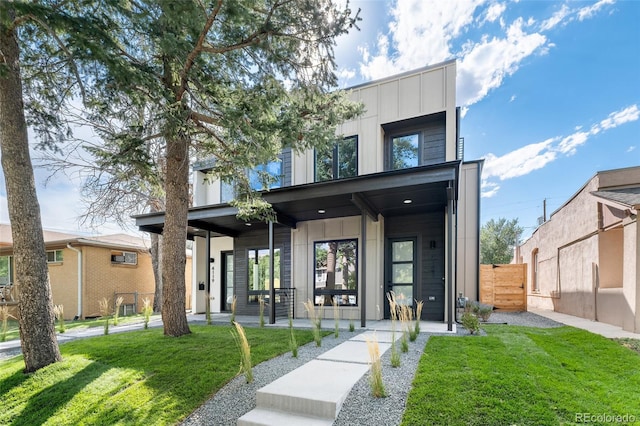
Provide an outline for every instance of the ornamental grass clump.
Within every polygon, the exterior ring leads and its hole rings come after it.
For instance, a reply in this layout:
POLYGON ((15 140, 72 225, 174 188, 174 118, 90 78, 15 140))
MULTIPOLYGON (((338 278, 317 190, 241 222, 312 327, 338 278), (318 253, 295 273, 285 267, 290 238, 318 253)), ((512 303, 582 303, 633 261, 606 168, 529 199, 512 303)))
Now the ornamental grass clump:
POLYGON ((59 333, 63 333, 66 331, 64 319, 64 309, 62 304, 58 305, 54 305, 53 309, 55 317, 58 322, 58 329, 59 333))
POLYGON ((16 318, 9 314, 9 310, 8 306, 4 305, 0 307, 0 320, 2 323, 2 328, 0 334, 0 342, 4 342, 6 340, 6 336, 8 331, 8 322, 9 318, 16 318))
POLYGON ((101 316, 105 321, 104 326, 104 335, 108 335, 109 333, 110 310, 109 306, 109 302, 107 298, 106 297, 99 300, 99 304, 101 316))
MULTIPOLYGON (((402 330, 401 345, 401 351, 406 353, 408 350, 408 341, 412 336, 412 332, 413 328, 410 324, 412 320, 412 310, 410 306, 404 304, 400 306, 399 315, 402 330)), ((414 336, 412 341, 416 340, 414 336)))
POLYGON ((335 324, 334 329, 334 337, 337 338, 339 337, 339 309, 338 300, 335 296, 332 298, 333 312, 335 324))
POLYGON ((232 299, 231 308, 231 317, 230 319, 232 325, 235 321, 237 304, 237 297, 234 295, 232 299))
POLYGON ((289 325, 290 335, 289 344, 292 354, 293 357, 296 358, 298 357, 298 345, 297 340, 295 336, 295 331, 293 327, 293 319, 291 315, 289 315, 289 325))
POLYGON ((238 374, 244 374, 247 384, 253 381, 252 365, 250 347, 243 328, 239 323, 235 322, 233 324, 234 328, 231 332, 240 352, 240 369, 238 374))
POLYGON ((151 304, 151 302, 148 298, 144 298, 143 301, 143 306, 142 313, 144 317, 144 329, 148 329, 148 325, 150 320, 150 318, 153 312, 153 308, 151 304))
POLYGON ((398 306, 396 301, 394 292, 390 291, 392 292, 387 293, 387 298, 389 302, 391 321, 392 323, 391 332, 392 330, 391 355, 390 359, 392 367, 396 368, 400 366, 401 363, 400 356, 397 349, 395 335, 397 319, 398 319, 398 306))
POLYGON ((421 314, 423 307, 424 303, 422 300, 420 301, 415 300, 416 304, 416 312, 415 325, 414 330, 417 336, 420 332, 420 326, 421 314))
POLYGON ((463 313, 461 320, 462 325, 468 330, 470 334, 475 334, 479 332, 479 321, 476 315, 468 311, 463 313))
POLYGON ((308 314, 312 327, 314 337, 317 347, 320 347, 322 339, 321 336, 321 321, 320 317, 321 315, 319 309, 317 312, 312 301, 309 299, 305 302, 303 304, 308 314))
POLYGON ((119 316, 120 310, 120 308, 124 300, 122 296, 121 296, 116 299, 115 304, 115 308, 113 318, 113 325, 116 326, 118 325, 119 316))
POLYGON ((382 366, 380 357, 380 353, 378 341, 375 336, 371 339, 366 339, 367 346, 370 358, 370 384, 372 395, 377 398, 381 398, 386 396, 386 393, 382 379, 382 366))
POLYGON ((259 298, 259 324, 261 328, 265 326, 264 312, 265 308, 265 301, 264 299, 261 295, 259 298))

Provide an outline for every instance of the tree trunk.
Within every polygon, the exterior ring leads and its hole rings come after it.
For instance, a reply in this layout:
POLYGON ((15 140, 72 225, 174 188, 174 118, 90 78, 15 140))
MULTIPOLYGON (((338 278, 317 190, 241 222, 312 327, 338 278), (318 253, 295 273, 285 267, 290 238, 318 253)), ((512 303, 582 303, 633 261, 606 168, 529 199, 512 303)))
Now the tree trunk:
POLYGON ((56 339, 52 297, 46 260, 46 253, 41 223, 40 209, 37 198, 33 170, 29 152, 28 137, 24 113, 19 62, 19 50, 15 32, 0 24, 0 66, 5 68, 0 75, 0 149, 5 180, 10 223, 12 227, 13 247, 15 270, 15 281, 19 289, 19 327, 22 351, 25 364, 25 372, 30 373, 62 359, 56 339))
POLYGON ((185 290, 186 243, 187 235, 186 229, 189 200, 189 159, 188 155, 189 143, 187 136, 167 137, 166 172, 165 180, 166 202, 166 209, 162 243, 163 258, 162 267, 163 294, 162 317, 164 325, 164 335, 179 336, 190 333, 185 310, 185 290))
POLYGON ((150 251, 151 255, 153 272, 154 273, 155 289, 153 307, 153 312, 160 312, 163 304, 163 287, 161 266, 162 264, 162 239, 160 235, 155 233, 151 233, 151 247, 150 251))

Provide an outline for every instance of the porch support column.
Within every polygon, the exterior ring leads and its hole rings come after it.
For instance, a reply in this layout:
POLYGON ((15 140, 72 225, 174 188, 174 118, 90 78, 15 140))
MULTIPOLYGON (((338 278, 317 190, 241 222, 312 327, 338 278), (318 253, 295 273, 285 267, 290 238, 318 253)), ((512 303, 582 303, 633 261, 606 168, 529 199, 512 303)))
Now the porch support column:
POLYGON ((360 276, 361 300, 359 302, 361 309, 361 326, 362 328, 366 327, 366 304, 367 284, 366 275, 367 277, 366 256, 366 250, 367 234, 366 230, 367 212, 363 209, 361 216, 361 233, 360 256, 361 273, 360 276))
POLYGON ((206 282, 205 305, 205 312, 207 316, 207 321, 209 320, 211 311, 210 303, 211 299, 211 231, 207 230, 206 233, 205 249, 206 253, 206 265, 205 278, 206 282))
POLYGON ((270 282, 269 297, 270 303, 269 324, 275 324, 276 320, 275 288, 275 284, 274 247, 274 223, 270 220, 268 223, 269 245, 269 278, 270 282))
POLYGON ((447 238, 448 242, 447 247, 447 295, 446 299, 447 307, 447 321, 448 331, 453 331, 453 304, 452 302, 454 298, 453 291, 453 221, 454 199, 454 189, 450 181, 447 190, 447 238))

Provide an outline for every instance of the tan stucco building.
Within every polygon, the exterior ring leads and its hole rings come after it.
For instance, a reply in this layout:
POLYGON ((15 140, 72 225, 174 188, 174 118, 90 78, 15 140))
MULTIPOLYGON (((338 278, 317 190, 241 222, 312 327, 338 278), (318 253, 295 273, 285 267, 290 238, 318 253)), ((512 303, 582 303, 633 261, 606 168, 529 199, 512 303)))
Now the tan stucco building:
MULTIPOLYGON (((423 300, 422 319, 453 323, 455 294, 461 293, 475 301, 478 296, 478 265, 481 161, 465 161, 459 130, 459 111, 456 104, 456 62, 449 61, 347 89, 352 99, 363 104, 365 111, 361 116, 339 126, 335 145, 329 150, 310 150, 297 154, 285 148, 277 161, 258 167, 274 176, 275 183, 263 195, 277 213, 277 219, 271 223, 237 220, 237 209, 229 204, 233 197, 233 186, 206 175, 213 163, 207 159, 194 164, 193 208, 188 213, 188 233, 194 240, 193 306, 195 312, 203 312, 208 302, 212 312, 228 311, 233 296, 237 297, 237 313, 257 316, 259 298, 276 301, 275 306, 291 303, 281 311, 301 318, 306 315, 303 303, 308 300, 318 306, 324 303, 323 317, 332 318, 331 300, 337 301, 339 318, 363 322, 389 317, 386 293, 393 290, 401 302, 412 306, 416 300, 423 300), (267 273, 270 260, 275 262, 273 277, 267 273), (206 289, 210 290, 212 298, 206 299, 206 289)), ((141 230, 159 233, 164 225, 164 213, 137 216, 136 221, 141 230)))
POLYGON ((542 224, 525 243, 520 246, 516 255, 517 263, 528 263, 527 291, 529 307, 546 309, 620 326, 625 330, 640 333, 640 233, 638 227, 637 216, 640 205, 640 166, 599 172, 590 180, 569 200, 550 216, 550 220, 542 224))
MULTIPOLYGON (((141 238, 120 234, 92 237, 87 237, 44 230, 45 245, 47 253, 47 262, 54 305, 63 304, 66 319, 100 317, 99 300, 106 298, 113 304, 115 295, 123 297, 123 313, 141 312, 144 297, 153 302, 155 287, 152 265, 147 241, 141 238)), ((16 282, 13 265, 11 230, 10 226, 0 224, 0 285, 4 288, 16 282)), ((14 287, 10 290, 3 291, 0 301, 14 307, 19 297, 19 288, 14 287)), ((191 258, 188 257, 186 275, 187 309, 190 309, 191 281, 191 258)))

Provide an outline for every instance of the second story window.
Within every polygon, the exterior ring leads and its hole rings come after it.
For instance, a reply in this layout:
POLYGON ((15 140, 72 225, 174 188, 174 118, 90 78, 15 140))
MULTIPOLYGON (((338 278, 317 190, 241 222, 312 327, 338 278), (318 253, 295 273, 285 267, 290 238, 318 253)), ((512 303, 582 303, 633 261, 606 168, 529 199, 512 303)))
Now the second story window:
POLYGON ((358 140, 357 136, 352 136, 336 142, 335 144, 324 149, 315 150, 315 181, 318 182, 358 176, 358 140))
MULTIPOLYGON (((247 170, 247 175, 251 188, 256 191, 260 191, 268 189, 281 188, 283 185, 283 181, 284 175, 283 170, 282 161, 279 159, 263 165, 259 165, 253 169, 247 170)), ((231 201, 235 198, 235 187, 234 183, 221 182, 221 202, 224 203, 231 201)))
POLYGON ((390 155, 391 163, 391 169, 395 170, 415 167, 419 165, 419 152, 420 140, 418 133, 415 133, 401 136, 392 137, 390 147, 391 151, 390 155))

